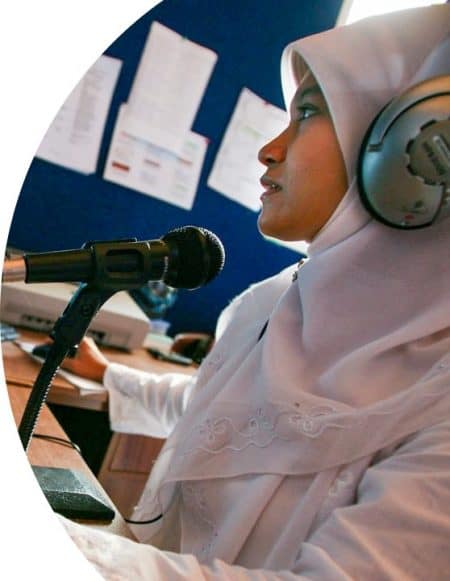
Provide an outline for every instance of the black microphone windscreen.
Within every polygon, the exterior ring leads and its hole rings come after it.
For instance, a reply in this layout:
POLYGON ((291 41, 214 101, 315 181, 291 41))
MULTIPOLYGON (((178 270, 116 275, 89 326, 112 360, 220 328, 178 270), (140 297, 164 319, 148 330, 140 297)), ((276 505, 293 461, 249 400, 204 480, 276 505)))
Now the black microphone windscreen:
POLYGON ((181 288, 195 289, 210 282, 223 268, 225 257, 225 251, 219 238, 207 229, 193 226, 185 226, 168 232, 162 239, 176 255, 175 261, 171 260, 168 273, 163 281, 170 286, 181 288))

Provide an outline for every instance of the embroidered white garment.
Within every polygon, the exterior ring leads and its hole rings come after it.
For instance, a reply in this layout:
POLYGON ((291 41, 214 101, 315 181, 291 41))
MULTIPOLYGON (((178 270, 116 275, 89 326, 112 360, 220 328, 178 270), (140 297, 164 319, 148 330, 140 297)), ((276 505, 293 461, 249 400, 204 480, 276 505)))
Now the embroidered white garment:
POLYGON ((134 562, 132 578, 211 579, 347 579, 439 578, 450 569, 450 556, 444 545, 450 534, 450 423, 450 219, 423 230, 397 231, 373 221, 362 207, 356 186, 355 169, 359 146, 373 117, 390 100, 416 82, 438 74, 450 74, 450 6, 443 5, 378 17, 297 41, 285 49, 282 62, 282 81, 288 105, 308 64, 327 99, 346 164, 350 187, 339 206, 308 248, 309 257, 292 283, 293 268, 250 288, 231 304, 219 320, 217 342, 194 380, 177 374, 159 379, 111 365, 104 379, 109 392, 112 428, 168 437, 133 518, 144 520, 162 513, 165 517, 158 524, 133 528, 139 539, 183 554, 177 555, 123 541, 97 538, 101 546, 123 552, 107 563, 86 539, 91 534, 67 522, 69 533, 100 570, 110 571, 113 563, 125 580, 126 562, 134 562), (266 332, 258 339, 267 320, 266 332))

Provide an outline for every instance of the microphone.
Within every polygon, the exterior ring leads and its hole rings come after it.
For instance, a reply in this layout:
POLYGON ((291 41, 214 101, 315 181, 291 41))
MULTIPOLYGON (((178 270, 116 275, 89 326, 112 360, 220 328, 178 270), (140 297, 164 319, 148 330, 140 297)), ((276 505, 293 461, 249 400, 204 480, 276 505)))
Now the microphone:
POLYGON ((171 287, 193 289, 201 287, 211 281, 224 267, 225 253, 222 243, 216 235, 204 228, 192 226, 185 226, 170 231, 159 240, 138 241, 134 238, 125 240, 88 242, 80 249, 40 253, 25 254, 22 258, 5 262, 2 280, 6 282, 23 280, 27 283, 50 282, 81 282, 92 283, 100 288, 120 290, 139 288, 149 281, 162 281, 171 287))

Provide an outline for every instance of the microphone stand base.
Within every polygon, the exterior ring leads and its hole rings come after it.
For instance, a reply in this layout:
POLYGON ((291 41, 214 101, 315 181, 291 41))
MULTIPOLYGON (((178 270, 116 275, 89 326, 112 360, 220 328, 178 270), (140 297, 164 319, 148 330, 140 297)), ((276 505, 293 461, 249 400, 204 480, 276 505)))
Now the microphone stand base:
POLYGON ((32 466, 36 478, 47 500, 54 511, 68 518, 84 520, 110 522, 115 517, 115 512, 105 497, 85 475, 78 471, 68 469, 32 466))

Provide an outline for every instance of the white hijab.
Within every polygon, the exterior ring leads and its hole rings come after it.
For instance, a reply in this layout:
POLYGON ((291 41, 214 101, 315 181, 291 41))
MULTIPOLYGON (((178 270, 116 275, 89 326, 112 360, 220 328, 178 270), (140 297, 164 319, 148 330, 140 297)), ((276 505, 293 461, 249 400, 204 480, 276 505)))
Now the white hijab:
POLYGON ((424 230, 398 231, 371 220, 361 204, 354 178, 358 148, 373 117, 387 102, 413 84, 430 76, 450 73, 450 6, 446 5, 377 17, 300 40, 285 48, 282 60, 282 81, 288 105, 307 64, 318 81, 329 104, 351 185, 339 206, 309 247, 309 260, 300 268, 296 282, 291 283, 293 268, 250 288, 233 303, 218 325, 221 336, 200 369, 195 394, 173 434, 169 438, 152 473, 146 500, 147 516, 167 510, 176 482, 257 474, 311 474, 365 457, 428 425, 450 418, 450 219, 424 230), (257 337, 268 318, 267 330, 261 340, 257 337))

